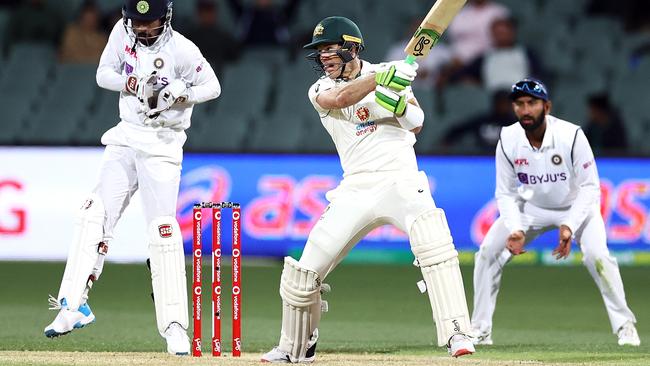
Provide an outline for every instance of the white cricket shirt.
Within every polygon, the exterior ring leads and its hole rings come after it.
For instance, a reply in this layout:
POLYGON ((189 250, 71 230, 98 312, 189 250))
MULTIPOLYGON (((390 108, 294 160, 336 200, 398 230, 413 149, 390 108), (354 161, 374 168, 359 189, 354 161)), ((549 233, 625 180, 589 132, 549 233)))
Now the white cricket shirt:
POLYGON ((176 31, 169 29, 171 35, 161 46, 145 47, 139 44, 134 47, 134 43, 128 35, 120 19, 112 29, 108 42, 102 54, 96 76, 98 85, 103 88, 120 92, 119 107, 120 119, 126 123, 144 126, 145 110, 135 95, 126 92, 125 87, 127 76, 133 74, 139 77, 149 75, 156 69, 158 77, 154 90, 156 94, 173 80, 179 79, 184 81, 189 87, 189 94, 187 103, 177 103, 170 109, 161 113, 157 120, 164 126, 179 130, 189 129, 193 105, 218 97, 221 91, 219 82, 211 66, 205 59, 196 45, 176 31))
MULTIPOLYGON (((413 147, 416 140, 413 133, 402 128, 393 114, 376 103, 374 93, 370 93, 355 105, 342 109, 325 110, 315 101, 319 93, 334 88, 341 87, 348 82, 341 80, 333 80, 324 75, 309 88, 308 96, 319 115, 322 123, 334 142, 341 162, 344 177, 353 174, 369 172, 406 171, 418 171, 415 153, 413 147)), ((375 71, 381 64, 377 65, 362 61, 362 68, 360 77, 375 71)))
POLYGON ((510 231, 523 230, 518 204, 522 200, 541 208, 563 210, 569 210, 568 219, 565 223, 574 233, 595 206, 600 203, 600 187, 598 174, 593 154, 586 137, 579 126, 547 114, 546 119, 546 130, 541 147, 537 149, 530 144, 523 129, 518 122, 502 129, 500 139, 496 149, 496 197, 500 214, 504 218, 506 226, 510 231))

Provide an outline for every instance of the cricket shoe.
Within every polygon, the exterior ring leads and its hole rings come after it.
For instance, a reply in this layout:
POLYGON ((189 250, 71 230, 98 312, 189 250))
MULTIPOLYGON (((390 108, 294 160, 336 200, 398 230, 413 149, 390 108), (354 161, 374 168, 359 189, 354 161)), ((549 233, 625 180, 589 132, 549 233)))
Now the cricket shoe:
POLYGON ((629 321, 624 324, 624 325, 620 327, 617 333, 618 337, 618 344, 621 346, 625 345, 638 346, 640 345, 640 339, 638 335, 637 331, 633 322, 629 321))
POLYGON ((275 347, 270 351, 265 354, 261 357, 261 362, 276 363, 310 363, 314 362, 317 343, 318 337, 318 329, 315 330, 307 344, 307 350, 304 358, 296 361, 291 357, 290 353, 281 350, 277 347, 275 347))
POLYGON ((169 326, 164 333, 164 337, 167 342, 167 352, 174 355, 189 355, 190 349, 190 342, 185 329, 177 322, 172 322, 169 326))
POLYGON ((448 353, 453 357, 458 357, 475 353, 475 349, 471 339, 467 336, 463 334, 456 334, 452 336, 447 344, 448 353))
POLYGON ((50 295, 49 301, 51 310, 60 310, 53 322, 48 325, 44 330, 45 337, 52 338, 70 333, 73 329, 79 329, 95 321, 95 317, 87 303, 82 304, 77 310, 71 310, 68 308, 66 299, 64 298, 59 302, 57 299, 50 295))
POLYGON ((476 345, 493 345, 493 342, 491 336, 491 332, 489 331, 482 331, 478 329, 473 329, 470 333, 470 337, 473 344, 476 345))

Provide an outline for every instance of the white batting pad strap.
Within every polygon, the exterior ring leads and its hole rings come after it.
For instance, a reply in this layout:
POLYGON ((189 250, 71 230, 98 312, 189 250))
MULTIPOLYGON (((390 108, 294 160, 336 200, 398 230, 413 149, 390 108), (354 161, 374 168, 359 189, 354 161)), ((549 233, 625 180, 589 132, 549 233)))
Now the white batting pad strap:
POLYGON ((63 278, 57 299, 61 301, 65 297, 68 308, 76 310, 85 300, 84 295, 89 278, 95 268, 97 279, 103 267, 103 261, 99 257, 98 246, 103 241, 105 210, 102 200, 97 194, 90 194, 83 204, 75 219, 74 236, 69 251, 63 278))
POLYGON ((172 322, 177 322, 186 330, 188 326, 188 306, 185 261, 181 233, 179 225, 175 218, 171 216, 162 216, 151 221, 149 228, 149 244, 152 284, 158 329, 161 336, 172 322))
POLYGON ((445 345, 453 335, 461 333, 466 335, 470 330, 470 323, 462 278, 457 257, 433 266, 420 267, 425 281, 432 309, 433 319, 436 324, 438 345, 441 346, 445 345))
POLYGON ((442 209, 437 208, 420 215, 414 222, 411 228, 409 238, 412 250, 420 267, 432 266, 458 256, 458 253, 455 249, 452 238, 444 212, 442 209))
POLYGON ((285 257, 284 267, 281 278, 280 292, 283 302, 283 311, 282 328, 279 349, 289 353, 292 361, 297 362, 305 358, 308 342, 318 325, 321 314, 321 281, 317 273, 313 270, 301 267, 297 261, 290 257, 285 257))

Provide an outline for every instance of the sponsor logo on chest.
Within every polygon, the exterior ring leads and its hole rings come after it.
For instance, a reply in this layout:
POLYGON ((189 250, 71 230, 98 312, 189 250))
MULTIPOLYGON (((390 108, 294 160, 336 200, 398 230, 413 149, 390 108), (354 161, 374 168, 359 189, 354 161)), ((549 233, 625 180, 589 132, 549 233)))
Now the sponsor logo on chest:
POLYGON ((536 185, 536 184, 551 183, 562 182, 567 180, 567 176, 566 172, 556 173, 530 174, 522 172, 517 173, 519 182, 523 184, 536 185))

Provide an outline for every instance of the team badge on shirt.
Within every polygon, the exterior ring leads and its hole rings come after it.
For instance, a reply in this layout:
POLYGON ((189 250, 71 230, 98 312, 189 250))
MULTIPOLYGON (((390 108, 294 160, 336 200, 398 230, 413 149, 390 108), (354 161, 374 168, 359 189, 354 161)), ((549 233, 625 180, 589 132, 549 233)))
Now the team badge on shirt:
POLYGON ((363 107, 358 108, 355 113, 357 118, 362 122, 364 122, 368 120, 370 116, 370 114, 369 110, 367 107, 363 106, 363 107))
POLYGON ((551 157, 551 162, 555 165, 560 165, 562 163, 562 159, 560 155, 556 154, 551 157))
POLYGON ((164 60, 161 58, 156 58, 154 61, 154 67, 157 69, 161 69, 164 65, 164 60))

